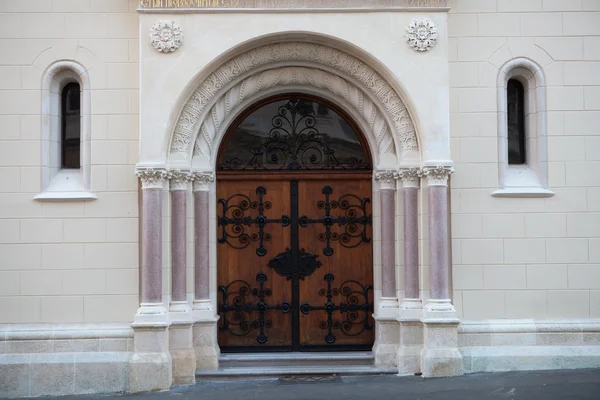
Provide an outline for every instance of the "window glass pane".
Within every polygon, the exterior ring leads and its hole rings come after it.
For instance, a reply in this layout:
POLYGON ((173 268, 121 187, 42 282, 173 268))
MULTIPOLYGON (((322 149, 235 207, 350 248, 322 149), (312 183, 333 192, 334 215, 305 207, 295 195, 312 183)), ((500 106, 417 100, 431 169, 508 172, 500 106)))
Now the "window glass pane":
POLYGON ((325 103, 317 100, 294 97, 282 100, 275 100, 259 107, 231 129, 225 140, 218 166, 218 170, 357 170, 370 169, 369 161, 357 133, 347 120, 325 103))
POLYGON ((521 82, 515 79, 509 79, 507 87, 507 108, 508 130, 508 158, 509 164, 526 164, 525 140, 526 138, 525 131, 525 103, 524 88, 521 82))
POLYGON ((73 169, 80 168, 80 88, 78 83, 69 83, 64 88, 62 92, 61 116, 62 126, 62 168, 73 169))

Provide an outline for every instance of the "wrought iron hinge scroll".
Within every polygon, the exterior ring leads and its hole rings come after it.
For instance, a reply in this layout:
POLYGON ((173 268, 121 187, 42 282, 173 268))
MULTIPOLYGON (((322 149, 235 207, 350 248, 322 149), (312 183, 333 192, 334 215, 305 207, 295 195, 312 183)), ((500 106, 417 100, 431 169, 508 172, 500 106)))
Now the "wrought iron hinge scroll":
POLYGON ((317 237, 319 241, 325 242, 326 246, 323 250, 324 256, 332 256, 334 251, 331 245, 331 241, 338 241, 342 247, 353 248, 358 246, 362 243, 368 243, 372 240, 367 234, 367 225, 370 225, 372 221, 372 216, 367 213, 367 204, 371 202, 369 198, 363 198, 350 194, 343 195, 337 200, 330 200, 333 190, 332 186, 324 186, 321 193, 325 196, 325 201, 318 201, 317 208, 325 210, 325 217, 318 219, 311 219, 306 216, 299 218, 299 225, 307 228, 309 224, 318 223, 325 225, 325 232, 319 233, 317 237), (331 227, 336 224, 344 228, 344 232, 338 234, 331 231, 331 227), (343 216, 334 217, 330 214, 332 209, 339 209, 345 212, 343 216))
POLYGON ((251 241, 258 242, 259 246, 256 250, 256 254, 261 257, 265 256, 267 253, 264 243, 271 240, 271 234, 265 233, 264 229, 267 224, 274 223, 280 224, 284 227, 290 225, 291 221, 290 217, 285 215, 276 219, 272 219, 265 216, 265 210, 272 209, 272 203, 263 199, 267 192, 266 187, 260 186, 256 188, 256 193, 259 197, 259 201, 252 201, 248 196, 241 194, 236 194, 226 199, 219 199, 219 203, 222 208, 222 214, 218 219, 218 225, 221 229, 221 234, 219 239, 219 243, 226 243, 236 249, 242 249, 247 247, 251 241), (258 227, 258 232, 249 234, 245 231, 245 227, 251 227, 254 226, 258 227), (254 217, 245 214, 251 209, 258 211, 258 216, 254 217), (235 200, 239 200, 236 204, 235 200))

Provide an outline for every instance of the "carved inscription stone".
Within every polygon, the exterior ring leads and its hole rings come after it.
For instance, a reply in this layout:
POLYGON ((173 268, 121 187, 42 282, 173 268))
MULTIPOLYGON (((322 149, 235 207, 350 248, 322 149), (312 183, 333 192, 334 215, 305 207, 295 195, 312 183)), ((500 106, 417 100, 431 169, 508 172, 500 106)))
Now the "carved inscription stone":
POLYGON ((333 8, 346 9, 403 8, 443 8, 447 7, 447 0, 140 0, 139 10, 150 10, 168 9, 207 10, 253 9, 264 10, 298 9, 302 10, 313 9, 329 9, 333 8))

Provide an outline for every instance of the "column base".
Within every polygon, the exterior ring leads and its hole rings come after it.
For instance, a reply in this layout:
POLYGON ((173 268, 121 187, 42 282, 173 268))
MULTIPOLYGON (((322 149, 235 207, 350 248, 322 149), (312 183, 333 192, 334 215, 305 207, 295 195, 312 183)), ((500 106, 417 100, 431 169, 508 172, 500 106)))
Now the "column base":
POLYGON ((444 377, 461 375, 464 373, 462 356, 458 349, 458 326, 461 322, 456 316, 456 311, 449 300, 430 300, 424 310, 424 316, 422 321, 424 326, 424 346, 421 359, 423 376, 428 377, 444 377))
POLYGON ((174 315, 176 319, 176 316, 185 313, 188 319, 189 319, 192 309, 187 301, 172 301, 169 306, 169 311, 170 319, 171 319, 173 314, 174 315))
POLYGON ((168 331, 169 323, 164 322, 160 323, 135 323, 131 325, 134 331, 134 351, 131 358, 129 380, 129 391, 134 392, 162 390, 166 390, 170 388, 172 384, 172 360, 169 351, 169 335, 168 331))
POLYGON ((165 322, 167 319, 167 311, 163 303, 141 303, 136 313, 134 320, 134 324, 138 323, 143 324, 149 323, 150 324, 156 323, 160 324, 165 322))
POLYGON ((196 357, 196 370, 218 370, 218 360, 220 352, 217 339, 217 325, 218 317, 213 316, 212 319, 208 320, 195 321, 193 327, 193 346, 196 357))
POLYGON ((183 385, 195 383, 196 360, 196 356, 193 345, 193 321, 178 321, 171 323, 169 330, 169 348, 172 359, 172 372, 174 385, 183 385))

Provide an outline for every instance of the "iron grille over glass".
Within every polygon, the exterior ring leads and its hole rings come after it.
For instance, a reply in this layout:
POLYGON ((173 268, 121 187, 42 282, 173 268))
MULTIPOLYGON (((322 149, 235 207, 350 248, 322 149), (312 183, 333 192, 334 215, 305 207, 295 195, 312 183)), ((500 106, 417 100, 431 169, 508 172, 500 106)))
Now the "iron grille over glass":
POLYGON ((507 108, 508 130, 508 155, 509 165, 519 165, 526 164, 526 159, 525 138, 526 134, 525 129, 525 93, 523 84, 515 79, 509 79, 507 87, 507 108))
POLYGON ((218 164, 219 171, 263 171, 286 170, 290 171, 313 170, 370 170, 369 158, 364 152, 359 135, 349 122, 338 112, 324 102, 313 98, 292 97, 281 100, 277 99, 264 103, 239 120, 230 130, 218 164))

